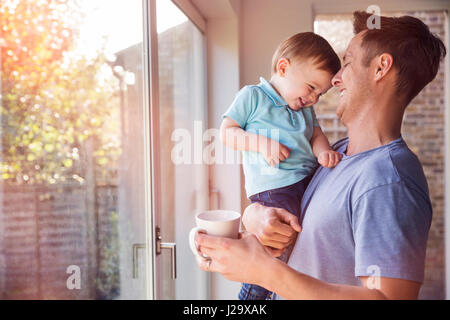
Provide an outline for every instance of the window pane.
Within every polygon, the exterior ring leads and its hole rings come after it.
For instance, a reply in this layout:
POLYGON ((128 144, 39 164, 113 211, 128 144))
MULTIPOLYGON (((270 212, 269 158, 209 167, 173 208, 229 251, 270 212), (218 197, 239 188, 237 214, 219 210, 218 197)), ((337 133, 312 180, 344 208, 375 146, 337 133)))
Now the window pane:
POLYGON ((195 223, 194 217, 197 210, 207 209, 207 169, 203 162, 201 149, 204 129, 206 125, 205 82, 204 36, 184 14, 171 1, 157 0, 159 79, 160 128, 161 196, 161 230, 164 241, 177 242, 177 254, 178 276, 176 281, 170 280, 170 254, 163 254, 159 279, 161 283, 160 297, 164 299, 194 299, 202 297, 201 285, 204 274, 198 267, 188 245, 188 232, 195 223))
POLYGON ((132 279, 132 244, 145 241, 143 201, 143 170, 144 166, 142 69, 142 1, 98 0, 59 0, 37 1, 20 0, 0 2, 1 105, 0 186, 0 299, 111 299, 144 297, 145 274, 141 259, 139 279, 132 279))

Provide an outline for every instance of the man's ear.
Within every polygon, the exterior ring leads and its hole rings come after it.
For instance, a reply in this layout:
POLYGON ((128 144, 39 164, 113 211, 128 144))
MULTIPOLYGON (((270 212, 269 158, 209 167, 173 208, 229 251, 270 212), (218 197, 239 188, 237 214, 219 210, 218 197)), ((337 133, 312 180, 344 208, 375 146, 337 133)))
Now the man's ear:
POLYGON ((289 59, 285 58, 280 58, 277 63, 277 70, 279 75, 283 77, 285 76, 287 68, 290 64, 290 63, 289 59))
POLYGON ((383 53, 375 58, 374 60, 375 66, 375 76, 374 80, 377 81, 381 80, 391 69, 393 64, 393 58, 391 54, 387 53, 383 53))

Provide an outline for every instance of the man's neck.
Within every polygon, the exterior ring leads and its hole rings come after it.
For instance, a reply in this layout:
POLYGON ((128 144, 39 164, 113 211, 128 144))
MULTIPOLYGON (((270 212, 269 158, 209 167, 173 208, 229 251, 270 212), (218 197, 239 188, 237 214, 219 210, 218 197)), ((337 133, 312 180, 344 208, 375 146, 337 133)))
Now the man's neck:
POLYGON ((378 105, 367 109, 372 111, 360 116, 349 124, 347 124, 349 142, 346 153, 349 156, 376 148, 387 144, 401 137, 401 126, 403 115, 403 111, 399 110, 399 106, 387 106, 383 108, 378 105))

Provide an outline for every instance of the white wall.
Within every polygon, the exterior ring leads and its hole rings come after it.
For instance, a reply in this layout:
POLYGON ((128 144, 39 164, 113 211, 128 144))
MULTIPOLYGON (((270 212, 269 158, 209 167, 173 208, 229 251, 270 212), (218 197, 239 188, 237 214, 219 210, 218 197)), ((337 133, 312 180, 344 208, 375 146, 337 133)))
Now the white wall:
POLYGON ((262 76, 266 78, 270 77, 271 62, 272 56, 279 43, 288 37, 298 32, 313 31, 312 1, 308 0, 243 0, 242 4, 240 20, 241 26, 241 54, 240 58, 241 66, 241 85, 250 84, 259 82, 259 77, 262 76))
MULTIPOLYGON (((208 100, 209 128, 219 128, 221 121, 221 115, 225 112, 240 88, 239 77, 239 66, 238 23, 236 17, 219 17, 207 19, 206 33, 207 43, 207 58, 208 100)), ((240 192, 234 192, 240 189, 241 184, 240 173, 240 169, 238 164, 215 164, 210 167, 210 188, 218 191, 219 203, 219 208, 234 210, 240 212, 240 205, 241 201, 240 192)), ((240 287, 239 283, 228 281, 218 274, 211 274, 210 284, 211 284, 210 299, 235 299, 240 287)))

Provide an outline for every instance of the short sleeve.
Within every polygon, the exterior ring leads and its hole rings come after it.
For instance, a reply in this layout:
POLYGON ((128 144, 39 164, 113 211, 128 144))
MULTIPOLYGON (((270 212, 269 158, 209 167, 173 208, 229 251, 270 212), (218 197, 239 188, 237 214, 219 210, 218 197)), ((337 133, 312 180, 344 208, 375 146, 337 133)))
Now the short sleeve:
POLYGON ((311 111, 313 122, 313 126, 316 127, 320 127, 320 126, 317 119, 315 112, 313 107, 311 107, 311 111))
POLYGON ((228 109, 222 116, 222 118, 228 117, 235 121, 241 128, 245 129, 247 123, 254 113, 256 109, 256 99, 254 93, 255 89, 251 86, 245 86, 238 92, 234 100, 231 105, 228 109))
POLYGON ((355 245, 355 276, 373 276, 375 271, 380 277, 397 278, 419 282, 423 282, 424 276, 425 257, 428 234, 431 222, 432 210, 428 195, 422 193, 400 181, 375 188, 365 193, 357 200, 352 213, 352 226, 355 245))

